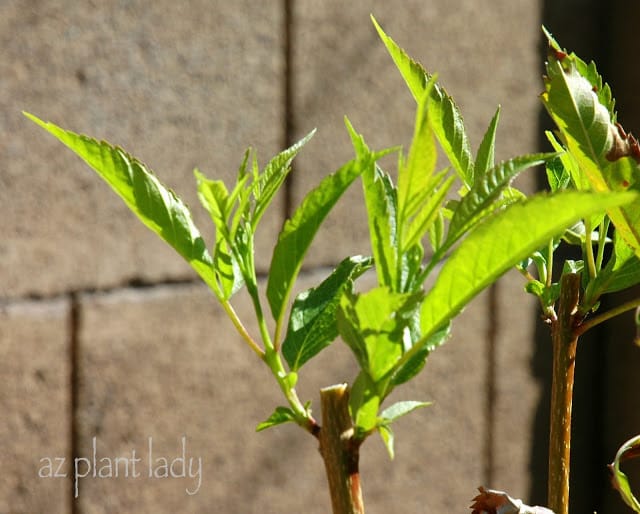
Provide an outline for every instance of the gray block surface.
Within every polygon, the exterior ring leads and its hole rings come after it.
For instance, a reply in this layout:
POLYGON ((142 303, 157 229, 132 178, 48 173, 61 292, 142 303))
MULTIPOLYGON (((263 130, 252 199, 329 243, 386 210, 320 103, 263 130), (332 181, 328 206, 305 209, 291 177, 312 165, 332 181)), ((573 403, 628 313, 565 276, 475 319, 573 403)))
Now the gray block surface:
MULTIPOLYGON (((96 3, 58 2, 26 3, 12 0, 0 4, 0 101, 0 224, 4 239, 0 243, 0 297, 37 293, 47 295, 72 289, 113 287, 133 280, 154 281, 193 276, 189 267, 133 217, 125 206, 89 168, 55 140, 22 116, 22 109, 67 128, 123 147, 150 167, 191 206, 206 240, 212 245, 212 224, 197 200, 193 170, 196 166, 211 178, 221 178, 231 183, 248 145, 257 148, 261 165, 280 149, 283 139, 282 85, 283 77, 281 11, 277 3, 191 1, 187 4, 109 1, 96 3)), ((271 242, 282 220, 279 200, 265 218, 260 236, 258 265, 265 267, 271 252, 271 242)))
POLYGON ((43 512, 65 514, 69 512, 71 484, 69 472, 71 435, 70 430, 71 397, 70 392, 69 302, 62 300, 54 300, 46 302, 23 301, 0 305, 0 375, 2 382, 0 389, 0 410, 2 417, 0 424, 0 462, 4 471, 0 480, 0 512, 7 513, 43 512))

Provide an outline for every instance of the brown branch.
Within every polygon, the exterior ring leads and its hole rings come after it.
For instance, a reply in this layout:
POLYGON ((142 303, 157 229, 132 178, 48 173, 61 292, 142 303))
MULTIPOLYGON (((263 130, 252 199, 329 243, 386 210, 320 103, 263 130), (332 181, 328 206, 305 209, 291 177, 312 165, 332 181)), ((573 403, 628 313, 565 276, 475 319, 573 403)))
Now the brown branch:
POLYGON ((325 388, 320 391, 323 423, 319 433, 320 451, 324 461, 331 497, 333 514, 364 514, 364 507, 361 492, 359 470, 359 449, 361 442, 353 438, 354 431, 348 407, 349 401, 348 387, 345 383, 325 388))
POLYGON ((557 320, 552 321, 553 366, 550 433, 549 460, 548 505, 556 514, 568 514, 569 495, 570 451, 572 403, 575 364, 578 336, 576 330, 576 317, 578 310, 581 277, 577 274, 567 274, 562 276, 557 320))

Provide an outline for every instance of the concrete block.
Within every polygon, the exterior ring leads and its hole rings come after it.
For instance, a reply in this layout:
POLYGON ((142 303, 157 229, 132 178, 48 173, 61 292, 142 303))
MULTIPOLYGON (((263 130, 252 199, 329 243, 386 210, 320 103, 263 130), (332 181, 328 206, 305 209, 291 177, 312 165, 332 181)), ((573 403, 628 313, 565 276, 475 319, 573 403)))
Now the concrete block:
MULTIPOLYGON (((283 137, 282 79, 283 73, 281 11, 278 3, 233 2, 194 0, 182 4, 108 1, 95 4, 65 1, 26 6, 23 2, 11 0, 0 4, 0 108, 4 114, 0 123, 0 212, 3 240, 0 244, 0 297, 30 294, 50 294, 70 289, 111 287, 134 280, 153 281, 191 277, 190 268, 131 215, 126 207, 88 167, 57 142, 22 116, 22 109, 70 129, 123 147, 150 167, 191 206, 207 242, 213 244, 213 226, 197 198, 193 170, 196 166, 209 176, 232 181, 248 145, 257 148, 262 165, 281 148, 283 137)), ((258 263, 263 269, 269 261, 272 241, 282 222, 280 198, 262 221, 258 263)))
MULTIPOLYGON (((235 333, 211 294, 199 286, 175 286, 83 297, 80 412, 81 454, 92 456, 94 437, 99 457, 131 456, 134 449, 144 459, 148 459, 149 437, 153 442, 153 455, 172 459, 180 453, 182 437, 186 438, 187 456, 202 458, 201 488, 196 478, 148 478, 147 460, 141 463, 143 476, 136 478, 86 478, 79 483, 79 503, 83 512, 94 513, 114 511, 152 510, 156 512, 203 511, 283 512, 287 507, 299 512, 309 499, 321 503, 323 474, 314 439, 292 426, 255 434, 255 426, 270 415, 274 407, 282 403, 278 390, 261 363, 235 333), (290 498, 283 494, 289 489, 290 498)), ((242 319, 251 319, 248 303, 241 302, 236 311, 242 319)), ((255 324, 249 324, 249 330, 255 334, 255 324)))
MULTIPOLYGON (((522 499, 526 502, 532 501, 527 496, 531 488, 531 446, 536 410, 541 400, 541 387, 532 374, 536 322, 540 314, 538 300, 524 291, 525 279, 514 270, 508 273, 498 282, 495 311, 491 313, 494 324, 494 366, 491 370, 494 385, 491 418, 486 421, 490 427, 493 452, 492 482, 489 487, 507 491, 514 497, 522 499)), ((549 406, 539 406, 547 412, 549 406)), ((550 333, 546 342, 550 345, 550 333)))
MULTIPOLYGON (((84 513, 147 510, 158 512, 192 511, 249 512, 327 512, 330 504, 316 441, 294 426, 283 426, 256 434, 253 428, 283 402, 275 384, 251 351, 237 337, 212 296, 201 286, 170 286, 83 296, 81 326, 80 455, 92 456, 95 437, 97 458, 130 457, 135 448, 145 470, 149 437, 153 437, 153 454, 167 458, 181 455, 181 437, 186 437, 186 457, 202 458, 201 487, 191 496, 197 485, 196 478, 123 478, 124 468, 118 477, 89 477, 79 480, 79 504, 84 513)), ((431 357, 423 376, 414 385, 399 388, 394 399, 411 398, 436 401, 435 405, 397 424, 397 460, 390 463, 381 442, 373 440, 363 447, 362 466, 366 504, 373 510, 413 512, 416 505, 465 507, 480 479, 483 417, 479 410, 484 384, 483 349, 476 336, 485 320, 482 298, 461 317, 453 340, 431 357)), ((356 374, 353 357, 342 343, 336 343, 301 371, 298 389, 303 400, 311 399, 317 407, 319 387, 352 380, 356 374)), ((248 304, 242 301, 235 308, 242 319, 252 319, 248 304)), ((303 279, 301 288, 317 284, 319 275, 303 279)), ((248 324, 250 332, 256 333, 254 324, 248 324)))
POLYGON ((3 414, 0 426, 0 459, 3 469, 3 475, 0 481, 0 512, 9 513, 44 512, 65 514, 70 511, 71 478, 56 478, 60 459, 70 460, 70 420, 71 401, 70 392, 69 303, 63 299, 44 302, 17 301, 0 306, 0 372, 3 382, 0 392, 0 410, 3 414))
MULTIPOLYGON (((299 136, 314 127, 319 129, 312 144, 300 157, 294 181, 294 198, 296 202, 326 175, 351 158, 354 153, 342 121, 345 114, 373 149, 410 144, 415 106, 414 101, 368 19, 372 12, 388 34, 431 72, 437 72, 441 83, 458 103, 465 119, 474 153, 498 104, 503 105, 497 140, 497 159, 537 150, 539 95, 541 88, 540 70, 544 57, 539 51, 541 2, 498 0, 487 7, 471 0, 406 1, 401 6, 383 0, 343 2, 332 0, 320 3, 308 1, 295 2, 294 9, 293 79, 295 128, 299 136)), ((370 253, 360 187, 357 182, 332 214, 310 254, 309 263, 335 263, 348 254, 370 253)), ((395 171, 395 158, 383 162, 387 171, 395 171)))

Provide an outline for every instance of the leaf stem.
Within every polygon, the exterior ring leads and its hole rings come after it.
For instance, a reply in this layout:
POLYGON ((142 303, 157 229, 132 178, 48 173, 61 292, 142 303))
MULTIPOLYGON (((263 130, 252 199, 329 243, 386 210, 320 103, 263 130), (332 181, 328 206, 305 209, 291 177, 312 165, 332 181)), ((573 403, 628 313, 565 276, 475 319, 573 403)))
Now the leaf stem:
POLYGON ((599 235, 598 248, 598 252, 596 258, 596 269, 601 270, 603 261, 607 235, 610 223, 610 220, 608 216, 604 216, 603 220, 600 224, 599 235))
POLYGON ((219 300, 222 306, 238 332, 252 350, 262 359, 264 359, 265 352, 250 335, 237 315, 231 304, 228 300, 219 300))
POLYGON ((590 279, 594 279, 597 274, 597 270, 594 257, 593 250, 593 246, 591 238, 592 232, 592 227, 590 219, 586 218, 584 221, 585 229, 585 240, 583 249, 588 267, 589 275, 590 279))
POLYGON ((579 337, 592 328, 608 320, 632 309, 640 307, 640 299, 636 298, 636 299, 626 302, 603 313, 579 325, 576 329, 576 333, 579 337))
POLYGON ((553 283, 553 265, 554 243, 551 239, 548 244, 547 253, 546 271, 545 284, 547 288, 551 287, 553 283))

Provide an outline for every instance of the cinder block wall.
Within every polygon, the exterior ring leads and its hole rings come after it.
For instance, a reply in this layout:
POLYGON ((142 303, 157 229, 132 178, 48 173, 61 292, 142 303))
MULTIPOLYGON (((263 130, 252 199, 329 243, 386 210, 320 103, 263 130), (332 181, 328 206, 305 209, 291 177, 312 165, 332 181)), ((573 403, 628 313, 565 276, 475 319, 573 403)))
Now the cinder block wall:
MULTIPOLYGON (((471 0, 315 2, 296 0, 278 2, 168 1, 43 2, 10 0, 0 3, 0 312, 0 464, 0 513, 215 512, 262 513, 290 512, 327 513, 330 508, 322 465, 314 440, 291 425, 256 434, 253 428, 281 402, 277 388, 250 350, 243 346, 214 300, 179 257, 148 232, 87 167, 20 115, 23 109, 64 126, 122 146, 142 160, 194 208, 197 223, 210 241, 212 229, 196 198, 192 169, 231 181, 247 145, 256 148, 261 163, 316 126, 319 132, 298 158, 288 190, 269 211, 259 238, 256 258, 262 272, 267 270, 273 242, 287 212, 324 176, 352 156, 343 121, 345 113, 373 148, 410 143, 414 103, 369 22, 370 12, 408 52, 435 73, 460 104, 475 148, 498 103, 502 105, 497 154, 500 159, 537 149, 541 56, 540 45, 541 1, 495 0, 488 5, 471 0), (142 457, 143 471, 151 437, 154 457, 178 458, 185 440, 186 458, 203 459, 200 478, 97 477, 81 479, 75 499, 72 458, 142 457), (60 473, 67 478, 38 477, 44 462, 65 457, 60 473)), ((365 501, 370 512, 464 511, 476 487, 484 483, 526 498, 531 488, 531 440, 541 387, 531 373, 537 306, 523 292, 520 277, 510 273, 492 290, 481 295, 458 321, 452 341, 432 355, 421 377, 396 395, 435 403, 397 424, 397 458, 390 463, 379 440, 364 445, 362 460, 365 501)), ((311 250, 299 288, 313 286, 345 255, 370 252, 357 187, 341 201, 311 250)), ((301 396, 317 401, 318 387, 354 378, 354 366, 349 352, 337 342, 301 378, 301 396)), ((251 319, 250 305, 241 297, 236 306, 240 316, 251 319)), ((532 191, 536 177, 531 173, 518 184, 532 191)))

